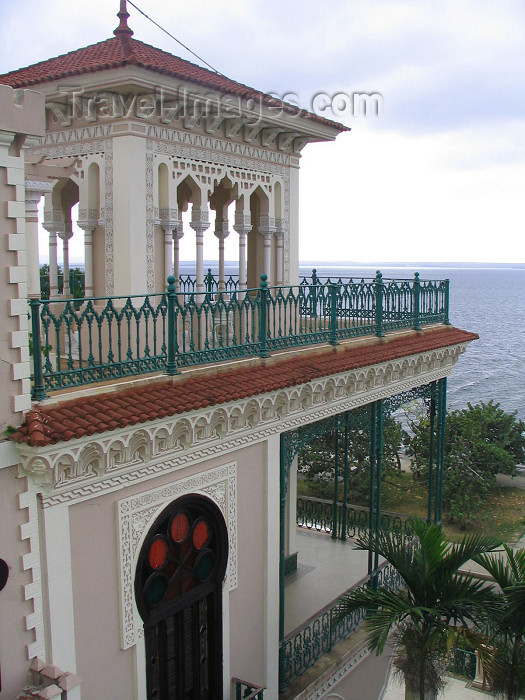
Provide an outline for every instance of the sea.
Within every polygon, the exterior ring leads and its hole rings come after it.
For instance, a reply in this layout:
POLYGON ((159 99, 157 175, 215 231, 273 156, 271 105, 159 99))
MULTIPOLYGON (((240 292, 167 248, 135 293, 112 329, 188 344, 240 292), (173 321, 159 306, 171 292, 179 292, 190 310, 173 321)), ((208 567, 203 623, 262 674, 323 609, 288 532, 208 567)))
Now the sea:
POLYGON ((300 275, 311 275, 312 266, 316 268, 318 276, 365 278, 373 278, 378 268, 386 279, 412 279, 415 272, 419 272, 421 279, 450 279, 450 321, 455 327, 477 333, 480 339, 469 344, 465 353, 458 361, 448 381, 447 394, 449 409, 465 409, 468 403, 487 402, 492 399, 508 412, 516 411, 519 418, 525 421, 525 264, 486 265, 450 263, 438 265, 430 263, 362 266, 350 263, 301 263, 300 275))

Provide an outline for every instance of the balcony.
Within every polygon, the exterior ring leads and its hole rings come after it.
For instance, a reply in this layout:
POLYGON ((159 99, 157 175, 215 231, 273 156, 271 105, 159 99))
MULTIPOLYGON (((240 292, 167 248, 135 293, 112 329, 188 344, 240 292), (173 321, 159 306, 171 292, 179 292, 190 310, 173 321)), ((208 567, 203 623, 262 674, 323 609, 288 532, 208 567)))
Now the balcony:
POLYGON ((325 343, 335 346, 341 341, 362 336, 382 336, 388 332, 410 329, 419 330, 424 326, 441 323, 448 324, 449 280, 421 280, 418 273, 411 279, 384 279, 379 271, 374 279, 318 278, 314 270, 312 276, 303 278, 297 286, 269 286, 263 274, 259 288, 241 290, 234 276, 219 285, 211 273, 207 274, 204 291, 195 291, 192 278, 169 278, 166 292, 141 296, 72 298, 30 299, 33 365, 33 399, 42 401, 49 392, 156 372, 174 376, 182 368, 250 357, 266 358, 271 352, 325 343))

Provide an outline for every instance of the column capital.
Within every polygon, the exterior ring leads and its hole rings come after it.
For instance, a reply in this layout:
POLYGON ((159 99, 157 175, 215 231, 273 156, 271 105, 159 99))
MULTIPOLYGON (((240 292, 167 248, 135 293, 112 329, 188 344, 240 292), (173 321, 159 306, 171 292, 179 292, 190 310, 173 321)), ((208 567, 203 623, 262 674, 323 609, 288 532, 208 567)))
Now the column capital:
POLYGON ((276 232, 276 222, 275 218, 264 215, 259 217, 259 233, 266 237, 271 235, 276 232))
POLYGON ((251 219, 251 215, 243 212, 235 212, 235 220, 233 228, 240 235, 249 233, 252 229, 251 219))
POLYGON ((96 227, 98 223, 98 219, 88 218, 90 219, 80 219, 76 222, 78 227, 82 229, 87 233, 92 233, 96 227))
POLYGON ((69 241, 73 235, 72 225, 71 221, 63 224, 63 230, 61 231, 57 231, 57 234, 62 241, 69 241))
POLYGON ((177 207, 172 207, 170 208, 159 208, 158 213, 159 211, 159 218, 161 221, 174 220, 179 220, 179 212, 177 207))
POLYGON ((49 181, 29 180, 25 180, 25 201, 26 213, 37 212, 39 203, 42 196, 51 192, 53 188, 53 184, 49 181))
POLYGON ((214 234, 218 239, 223 240, 229 236, 229 225, 228 221, 215 221, 215 227, 214 234))
POLYGON ((190 226, 196 233, 202 233, 209 228, 210 224, 209 219, 209 212, 207 207, 200 208, 193 206, 192 209, 192 216, 190 226))
POLYGON ((173 232, 173 237, 178 239, 179 240, 183 237, 184 233, 182 218, 177 221, 177 225, 173 232))
POLYGON ((180 225, 180 221, 173 219, 158 219, 155 223, 163 229, 166 234, 175 234, 178 230, 180 225))
POLYGON ((43 228, 51 234, 60 234, 61 232, 65 232, 65 225, 62 210, 53 210, 49 211, 44 210, 44 217, 43 228))

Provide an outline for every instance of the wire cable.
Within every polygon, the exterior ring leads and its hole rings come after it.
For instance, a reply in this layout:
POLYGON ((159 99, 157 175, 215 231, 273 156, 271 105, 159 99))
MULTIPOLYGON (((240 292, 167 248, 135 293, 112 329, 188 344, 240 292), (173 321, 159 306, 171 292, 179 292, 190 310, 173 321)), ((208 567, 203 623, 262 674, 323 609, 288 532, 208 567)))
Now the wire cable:
POLYGON ((127 2, 145 17, 162 31, 175 41, 200 61, 217 74, 222 77, 227 77, 219 71, 192 50, 163 27, 150 17, 144 12, 135 4, 131 0, 127 0, 127 2))

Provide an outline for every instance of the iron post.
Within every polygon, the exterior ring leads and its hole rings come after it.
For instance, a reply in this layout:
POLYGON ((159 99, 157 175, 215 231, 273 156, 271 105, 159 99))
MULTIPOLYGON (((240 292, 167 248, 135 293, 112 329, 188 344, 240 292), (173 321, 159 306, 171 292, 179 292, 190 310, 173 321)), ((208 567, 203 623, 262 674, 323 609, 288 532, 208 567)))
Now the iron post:
MULTIPOLYGON (((383 440, 383 401, 380 399, 376 401, 376 421, 377 425, 376 430, 376 503, 375 526, 375 537, 379 536, 381 517, 381 488, 382 466, 383 440)), ((374 575, 376 579, 376 586, 379 567, 379 555, 375 551, 374 558, 374 575)))
POLYGON ((413 291, 413 308, 414 322, 413 329, 417 331, 421 330, 420 321, 420 283, 419 274, 417 271, 414 276, 413 291))
POLYGON ((205 284, 206 292, 208 296, 210 300, 212 296, 213 287, 213 283, 214 279, 210 268, 209 267, 206 275, 205 278, 205 284))
POLYGON ((384 285, 382 277, 382 273, 378 270, 374 281, 375 287, 375 318, 376 334, 379 338, 383 336, 383 287, 384 285))
POLYGON ((445 284, 445 288, 444 309, 445 317, 444 322, 446 325, 450 325, 449 314, 449 294, 450 280, 446 278, 444 282, 445 284))
POLYGON ((429 471, 428 494, 427 522, 431 522, 432 516, 432 508, 433 486, 434 475, 433 471, 434 463, 435 424, 436 408, 436 382, 432 382, 431 387, 430 419, 430 432, 429 455, 429 471))
POLYGON ((286 492, 287 488, 286 479, 286 454, 284 438, 284 434, 281 434, 280 439, 280 531, 279 537, 280 541, 279 574, 279 640, 280 644, 279 655, 279 685, 282 690, 282 685, 285 677, 284 660, 281 648, 285 635, 285 539, 286 517, 286 492))
POLYGON ((335 427, 334 439, 335 459, 334 490, 333 513, 333 519, 332 538, 336 539, 338 535, 338 489, 339 467, 339 417, 337 414, 334 421, 335 427))
POLYGON ((348 470, 349 466, 348 453, 349 425, 349 414, 348 410, 345 414, 345 439, 344 444, 345 444, 344 467, 344 485, 342 509, 341 540, 346 541, 347 537, 347 509, 348 487, 348 470))
MULTIPOLYGON (((375 529, 374 518, 375 496, 375 474, 376 452, 376 402, 370 403, 370 484, 369 507, 369 530, 371 538, 375 529)), ((370 550, 368 553, 368 574, 372 578, 373 568, 373 554, 370 550)), ((370 577, 370 583, 373 585, 373 580, 370 577)))
POLYGON ((261 281, 260 286, 260 298, 259 321, 259 345, 260 347, 259 356, 263 358, 268 357, 267 344, 267 328, 268 294, 267 274, 263 273, 260 278, 261 281))
POLYGON ((33 383, 32 396, 35 401, 40 401, 46 398, 46 396, 43 379, 42 354, 42 350, 40 334, 40 299, 36 297, 29 300, 30 306, 32 334, 33 356, 33 383))
POLYGON ((311 299, 311 314, 313 318, 317 318, 317 286, 319 282, 316 272, 315 267, 312 271, 312 276, 311 299))
POLYGON ((176 359, 177 347, 176 335, 175 312, 176 298, 175 277, 171 275, 167 278, 168 285, 167 292, 168 337, 167 340, 167 351, 166 374, 171 376, 179 373, 177 367, 176 359))
POLYGON ((337 299, 338 285, 334 283, 330 283, 329 287, 330 299, 330 338, 329 343, 334 346, 338 345, 337 332, 337 299))
POLYGON ((438 515, 438 523, 441 524, 442 520, 443 480, 444 482, 445 452, 446 415, 447 387, 447 380, 446 377, 439 380, 440 389, 438 418, 441 429, 441 439, 439 457, 438 455, 439 465, 437 480, 436 500, 438 515))

